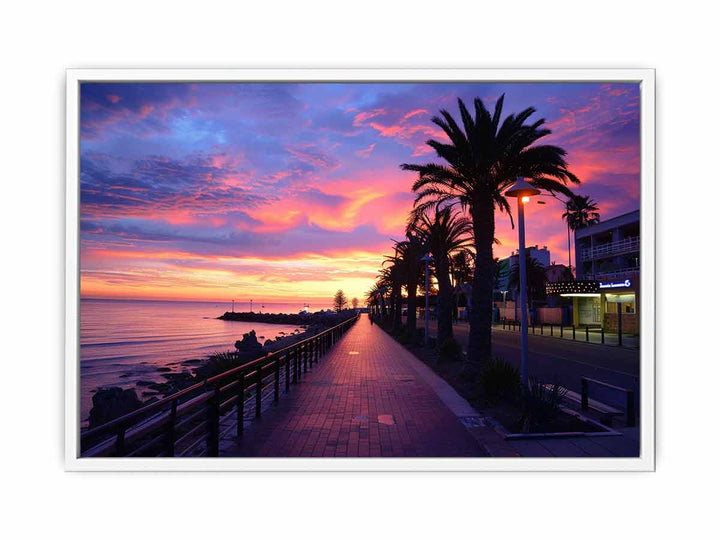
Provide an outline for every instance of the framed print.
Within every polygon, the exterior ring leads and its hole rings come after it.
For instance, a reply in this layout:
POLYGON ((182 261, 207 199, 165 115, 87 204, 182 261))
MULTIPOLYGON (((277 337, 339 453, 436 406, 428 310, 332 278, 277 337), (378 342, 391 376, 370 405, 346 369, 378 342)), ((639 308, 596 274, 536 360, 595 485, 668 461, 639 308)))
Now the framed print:
POLYGON ((518 470, 641 471, 654 470, 654 72, 650 70, 540 70, 414 69, 306 70, 68 70, 67 79, 66 467, 72 470, 368 470, 510 471, 518 470))

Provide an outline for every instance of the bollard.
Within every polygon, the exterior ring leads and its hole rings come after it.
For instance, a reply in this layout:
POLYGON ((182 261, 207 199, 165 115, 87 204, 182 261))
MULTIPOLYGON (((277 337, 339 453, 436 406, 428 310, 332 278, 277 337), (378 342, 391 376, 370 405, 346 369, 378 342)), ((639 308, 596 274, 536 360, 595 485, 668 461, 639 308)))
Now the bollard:
POLYGON ((581 407, 583 410, 587 410, 589 405, 588 404, 588 380, 583 377, 581 380, 581 407))
POLYGON ((535 325, 533 322, 532 327, 532 334, 535 335, 535 325))
POLYGON ((589 326, 586 326, 585 328, 586 338, 586 342, 589 342, 589 326))
POLYGON ((604 329, 605 328, 601 327, 601 343, 604 344, 605 342, 604 329))
POLYGON ((576 338, 576 329, 574 323, 572 326, 572 339, 575 340, 576 338))
POLYGON ((562 324, 560 326, 560 337, 562 340, 563 336, 563 328, 564 328, 562 324))
POLYGON ((551 323, 550 328, 550 336, 553 337, 553 326, 551 323))
POLYGON ((540 325, 540 334, 543 335, 544 335, 544 327, 542 323, 540 325))

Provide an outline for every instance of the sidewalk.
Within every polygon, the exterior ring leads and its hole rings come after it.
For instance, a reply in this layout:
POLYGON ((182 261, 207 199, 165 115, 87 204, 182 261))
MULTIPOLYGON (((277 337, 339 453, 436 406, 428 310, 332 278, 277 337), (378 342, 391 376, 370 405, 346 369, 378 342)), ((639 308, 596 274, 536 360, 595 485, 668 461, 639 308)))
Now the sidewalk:
POLYGON ((246 423, 245 433, 240 440, 229 437, 221 441, 221 456, 274 457, 480 457, 492 455, 517 455, 494 430, 485 425, 471 406, 431 370, 379 328, 370 324, 365 315, 358 322, 325 357, 306 374, 293 390, 276 405, 269 408, 260 419, 246 423))

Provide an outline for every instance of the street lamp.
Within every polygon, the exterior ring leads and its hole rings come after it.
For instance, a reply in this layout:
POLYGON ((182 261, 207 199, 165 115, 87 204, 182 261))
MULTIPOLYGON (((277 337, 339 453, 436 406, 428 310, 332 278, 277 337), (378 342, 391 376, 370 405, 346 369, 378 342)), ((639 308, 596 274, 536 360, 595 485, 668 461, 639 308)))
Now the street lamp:
POLYGON ((505 196, 512 197, 517 197, 518 215, 519 254, 520 288, 521 330, 521 380, 524 392, 528 391, 528 371, 527 358, 528 340, 527 289, 526 261, 525 250, 525 236, 524 207, 525 203, 529 202, 531 196, 537 195, 541 192, 536 188, 527 182, 522 177, 518 177, 517 181, 512 187, 505 191, 505 196))
POLYGON ((429 252, 424 256, 420 260, 425 262, 425 322, 424 343, 427 348, 429 341, 429 263, 433 260, 429 252))

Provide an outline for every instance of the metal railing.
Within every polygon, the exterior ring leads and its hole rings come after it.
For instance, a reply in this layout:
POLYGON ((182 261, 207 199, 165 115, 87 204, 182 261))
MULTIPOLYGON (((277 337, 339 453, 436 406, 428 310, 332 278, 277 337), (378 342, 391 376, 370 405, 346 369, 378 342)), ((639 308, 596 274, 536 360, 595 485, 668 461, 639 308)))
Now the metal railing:
POLYGON ((640 247, 640 236, 635 237, 631 237, 620 240, 599 245, 592 248, 586 248, 581 251, 581 257, 583 261, 586 261, 603 257, 628 253, 639 251, 640 247))
MULTIPOLYGON (((622 336, 614 332, 606 332, 601 325, 596 326, 580 325, 582 326, 556 324, 550 323, 530 323, 528 326, 528 335, 534 335, 552 337, 575 341, 579 341, 604 345, 623 346, 622 336)), ((518 320, 502 318, 499 324, 503 330, 516 331, 520 332, 521 326, 518 320)))
POLYGON ((621 278, 624 278, 631 274, 638 273, 641 268, 637 267, 629 267, 610 272, 598 272, 585 274, 584 279, 605 280, 609 280, 621 278))
POLYGON ((340 324, 294 344, 219 374, 93 429, 80 433, 81 457, 131 457, 218 456, 222 428, 221 422, 235 414, 237 420, 224 428, 223 434, 233 427, 238 438, 243 434, 246 406, 254 407, 255 417, 261 416, 263 399, 279 400, 281 383, 287 392, 292 384, 297 383, 313 364, 317 362, 359 319, 358 314, 340 324))
POLYGON ((628 388, 624 388, 591 378, 582 376, 581 379, 581 408, 584 412, 589 409, 589 383, 606 388, 621 394, 624 396, 625 420, 627 427, 633 427, 636 425, 635 402, 635 394, 633 389, 628 388))

